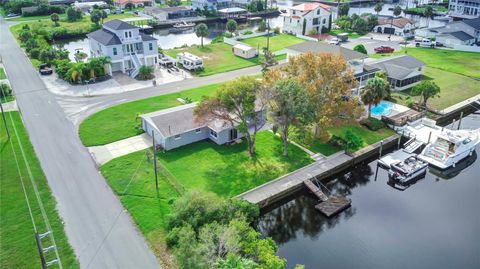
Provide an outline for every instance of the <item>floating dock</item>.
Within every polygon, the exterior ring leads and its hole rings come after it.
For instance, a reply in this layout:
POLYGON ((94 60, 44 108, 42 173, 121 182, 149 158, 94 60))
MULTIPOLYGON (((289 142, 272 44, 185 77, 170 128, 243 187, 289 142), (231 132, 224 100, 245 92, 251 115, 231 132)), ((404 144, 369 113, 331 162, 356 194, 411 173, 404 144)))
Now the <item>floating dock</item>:
POLYGON ((329 217, 333 216, 347 208, 351 205, 351 200, 345 197, 341 196, 335 196, 329 197, 316 185, 310 180, 305 180, 304 183, 307 188, 316 196, 318 197, 321 202, 314 207, 326 216, 329 217))

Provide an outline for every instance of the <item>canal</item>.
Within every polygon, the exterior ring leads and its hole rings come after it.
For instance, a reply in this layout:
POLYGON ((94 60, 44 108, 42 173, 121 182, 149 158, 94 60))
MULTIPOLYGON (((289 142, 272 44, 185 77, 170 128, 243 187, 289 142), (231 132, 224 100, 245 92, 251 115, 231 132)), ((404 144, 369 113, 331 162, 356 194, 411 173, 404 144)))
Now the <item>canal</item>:
MULTIPOLYGON (((356 167, 348 172, 330 179, 323 181, 332 192, 344 195, 352 200, 352 206, 338 215, 329 219, 322 216, 314 207, 317 203, 316 198, 306 192, 300 193, 266 209, 257 224, 257 229, 265 236, 271 236, 279 246, 278 254, 287 259, 289 268, 293 268, 297 264, 304 264, 306 268, 447 268, 480 268, 480 210, 478 209, 480 193, 480 164, 475 153, 452 170, 444 172, 429 169, 426 176, 404 191, 397 190, 389 185, 387 172, 381 168, 377 170, 377 160, 356 167)), ((464 119, 462 125, 471 128, 480 128, 480 111, 464 119)))

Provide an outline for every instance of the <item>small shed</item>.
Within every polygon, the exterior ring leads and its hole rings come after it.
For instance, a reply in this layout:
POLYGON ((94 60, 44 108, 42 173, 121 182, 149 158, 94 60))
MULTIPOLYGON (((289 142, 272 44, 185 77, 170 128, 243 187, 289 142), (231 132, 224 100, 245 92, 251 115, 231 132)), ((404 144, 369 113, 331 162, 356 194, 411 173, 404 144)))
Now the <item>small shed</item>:
POLYGON ((232 52, 236 55, 240 57, 248 59, 256 57, 258 55, 257 50, 247 45, 241 44, 237 44, 232 47, 232 52))

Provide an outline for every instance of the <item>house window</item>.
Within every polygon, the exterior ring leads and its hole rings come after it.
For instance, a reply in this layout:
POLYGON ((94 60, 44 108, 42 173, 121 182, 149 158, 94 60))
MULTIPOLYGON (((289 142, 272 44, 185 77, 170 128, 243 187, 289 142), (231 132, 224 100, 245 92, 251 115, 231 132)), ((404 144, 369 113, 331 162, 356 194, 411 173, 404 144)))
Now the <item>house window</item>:
POLYGON ((149 49, 150 51, 153 50, 153 44, 151 43, 149 43, 149 49))
POLYGON ((210 134, 212 137, 217 138, 217 136, 218 136, 216 132, 212 130, 210 130, 210 134))
POLYGON ((195 133, 198 133, 196 134, 201 133, 201 129, 199 128, 195 130, 195 133))
POLYGON ((324 18, 322 22, 322 24, 325 24, 326 23, 326 19, 324 18))
POLYGON ((321 14, 320 13, 320 9, 317 10, 317 15, 321 14))
POLYGON ((132 35, 131 31, 129 31, 129 32, 129 36, 131 39, 132 35))
POLYGON ((123 33, 125 34, 125 38, 128 38, 128 33, 127 32, 123 33))
POLYGON ((175 140, 179 140, 181 137, 181 135, 175 135, 174 138, 175 140))
POLYGON ((117 55, 117 48, 113 48, 113 55, 117 55))

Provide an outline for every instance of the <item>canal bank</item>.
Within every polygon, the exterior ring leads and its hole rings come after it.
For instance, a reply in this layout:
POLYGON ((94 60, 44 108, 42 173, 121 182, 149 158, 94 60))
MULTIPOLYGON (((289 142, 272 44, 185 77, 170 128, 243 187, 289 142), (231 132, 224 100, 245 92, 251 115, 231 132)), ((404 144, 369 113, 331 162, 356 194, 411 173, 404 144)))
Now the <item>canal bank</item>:
MULTIPOLYGON (((306 268, 428 268, 480 268, 480 260, 478 254, 480 250, 480 213, 476 208, 480 191, 480 183, 479 179, 480 165, 475 154, 457 165, 455 169, 444 171, 429 168, 425 177, 403 191, 395 189, 389 185, 387 171, 377 166, 377 158, 369 159, 339 174, 323 179, 322 183, 335 194, 345 196, 352 200, 352 206, 333 218, 327 218, 314 209, 319 200, 310 193, 302 189, 291 196, 263 208, 262 215, 256 224, 256 229, 265 236, 270 236, 279 246, 278 254, 288 260, 288 268, 293 268, 297 264, 304 264, 306 268)), ((480 128, 480 111, 464 117, 462 125, 472 128, 480 128)))

